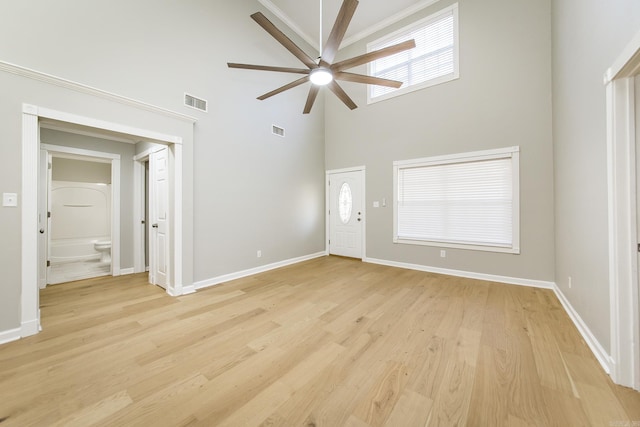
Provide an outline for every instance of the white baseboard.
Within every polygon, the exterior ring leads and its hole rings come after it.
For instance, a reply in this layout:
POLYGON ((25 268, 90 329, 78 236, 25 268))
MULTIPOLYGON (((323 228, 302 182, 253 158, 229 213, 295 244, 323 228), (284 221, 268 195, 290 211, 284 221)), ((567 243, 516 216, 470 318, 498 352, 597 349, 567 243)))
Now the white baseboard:
POLYGON ((610 374, 614 362, 611 356, 606 351, 595 337, 585 322, 573 307, 556 284, 553 289, 557 297, 560 301, 569 316, 587 344, 607 374, 610 374))
POLYGON ((120 275, 127 275, 134 274, 135 271, 134 268, 122 268, 124 269, 120 269, 120 275))
POLYGON ((25 337, 37 334, 41 331, 41 327, 38 319, 33 319, 33 320, 25 322, 22 323, 21 328, 21 334, 20 332, 21 337, 25 337))
POLYGON ((192 286, 194 290, 197 290, 217 285, 226 282, 261 273, 275 269, 325 256, 325 252, 323 251, 317 253, 300 257, 282 261, 254 268, 246 270, 228 274, 205 280, 196 282, 192 286))
POLYGON ((183 286, 182 291, 182 295, 186 295, 191 294, 196 292, 196 288, 195 285, 190 285, 192 286, 183 286))
POLYGON ((552 282, 529 279, 518 278, 480 273, 457 270, 440 268, 414 264, 370 258, 364 258, 363 262, 408 269, 433 273, 474 279, 494 282, 548 289, 554 289, 556 283, 552 282))
POLYGON ((0 332, 0 345, 14 341, 15 341, 21 338, 21 328, 15 328, 17 329, 13 329, 5 331, 0 332))

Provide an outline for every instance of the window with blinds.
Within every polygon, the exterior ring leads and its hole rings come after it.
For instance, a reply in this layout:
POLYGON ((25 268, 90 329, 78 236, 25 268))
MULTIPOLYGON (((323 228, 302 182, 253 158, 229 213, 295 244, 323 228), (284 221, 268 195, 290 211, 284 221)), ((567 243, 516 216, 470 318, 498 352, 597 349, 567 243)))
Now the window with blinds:
POLYGON ((519 147, 405 161, 394 162, 394 242, 514 253, 519 253, 519 147))
POLYGON ((369 74, 376 77, 400 81, 404 83, 402 87, 397 89, 381 86, 369 85, 368 99, 369 103, 396 96, 415 90, 449 81, 458 78, 458 7, 457 3, 441 11, 379 40, 370 43, 367 47, 369 52, 397 44, 412 39, 416 40, 416 48, 374 61, 369 64, 369 74))

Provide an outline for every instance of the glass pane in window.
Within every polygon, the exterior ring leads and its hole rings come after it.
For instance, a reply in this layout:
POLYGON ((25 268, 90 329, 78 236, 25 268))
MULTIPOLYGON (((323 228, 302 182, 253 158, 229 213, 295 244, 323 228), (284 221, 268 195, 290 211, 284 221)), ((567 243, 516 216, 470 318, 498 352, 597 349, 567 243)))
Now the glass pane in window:
POLYGON ((352 193, 349 184, 345 182, 342 185, 339 194, 338 204, 339 210, 339 217, 343 224, 347 224, 351 218, 353 201, 352 197, 352 193))

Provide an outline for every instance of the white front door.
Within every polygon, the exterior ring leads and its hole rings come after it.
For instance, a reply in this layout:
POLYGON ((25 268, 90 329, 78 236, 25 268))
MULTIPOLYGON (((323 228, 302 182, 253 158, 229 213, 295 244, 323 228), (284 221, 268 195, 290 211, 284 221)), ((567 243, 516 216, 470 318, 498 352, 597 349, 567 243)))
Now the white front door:
POLYGON ((329 253, 337 255, 362 259, 363 255, 364 201, 364 170, 345 172, 329 173, 329 253))
POLYGON ((169 236, 168 209, 169 201, 168 150, 166 146, 152 153, 149 158, 150 174, 150 226, 149 230, 150 242, 150 268, 149 279, 150 283, 158 285, 166 289, 168 284, 169 268, 168 260, 169 252, 169 236))

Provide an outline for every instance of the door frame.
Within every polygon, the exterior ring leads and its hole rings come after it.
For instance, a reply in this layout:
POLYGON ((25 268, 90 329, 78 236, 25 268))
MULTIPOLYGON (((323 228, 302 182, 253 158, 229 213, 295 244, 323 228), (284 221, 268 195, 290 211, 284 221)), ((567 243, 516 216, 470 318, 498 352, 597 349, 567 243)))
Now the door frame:
POLYGON ((175 297, 183 293, 182 276, 182 252, 183 222, 182 215, 183 157, 182 137, 170 135, 91 117, 87 117, 29 104, 23 104, 22 113, 22 189, 21 234, 21 329, 20 336, 24 337, 36 334, 41 330, 39 302, 38 264, 32 261, 38 259, 38 170, 40 166, 40 119, 50 119, 69 125, 77 125, 129 135, 144 140, 161 142, 169 146, 169 160, 171 187, 170 208, 173 213, 171 250, 169 255, 174 267, 167 293, 175 297))
POLYGON ((362 234, 361 238, 362 252, 362 260, 366 260, 366 227, 367 223, 366 200, 366 165, 340 169, 328 170, 325 173, 325 254, 329 256, 330 222, 330 217, 329 213, 330 209, 330 175, 352 172, 360 172, 361 176, 362 211, 364 220, 362 226, 362 234))
POLYGON ((640 31, 624 49, 616 61, 605 73, 604 80, 606 87, 608 189, 609 221, 609 265, 611 345, 609 367, 610 375, 615 383, 640 390, 640 330, 639 295, 637 219, 638 221, 636 173, 638 173, 636 161, 635 87, 634 80, 640 73, 640 31))
MULTIPOLYGON (((121 224, 120 211, 121 202, 120 195, 121 171, 121 156, 117 154, 75 148, 41 143, 40 149, 55 157, 67 157, 63 155, 71 155, 73 158, 82 157, 90 159, 100 159, 105 163, 109 163, 111 167, 111 210, 110 214, 111 240, 111 276, 118 276, 121 274, 120 263, 120 222, 121 224), (64 156, 56 156, 56 154, 61 154, 64 156)), ((48 226, 45 229, 45 237, 48 242, 50 238, 48 226)), ((52 183, 47 179, 47 189, 52 183)), ((47 261, 39 259, 39 264, 47 261)))
POLYGON ((149 232, 149 225, 145 222, 143 227, 136 228, 140 223, 149 207, 145 205, 145 194, 149 189, 145 181, 145 168, 144 164, 149 161, 150 155, 158 148, 154 146, 149 148, 134 156, 133 188, 134 192, 133 213, 134 235, 134 273, 141 273, 146 271, 146 263, 150 260, 145 260, 145 239, 149 232))

